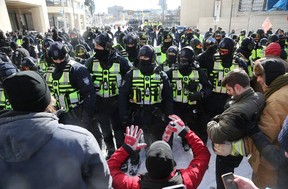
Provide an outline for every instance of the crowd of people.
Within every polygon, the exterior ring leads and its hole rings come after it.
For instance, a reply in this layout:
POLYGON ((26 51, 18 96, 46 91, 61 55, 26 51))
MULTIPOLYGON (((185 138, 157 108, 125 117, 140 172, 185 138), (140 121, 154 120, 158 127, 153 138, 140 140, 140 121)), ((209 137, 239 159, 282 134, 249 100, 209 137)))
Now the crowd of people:
POLYGON ((212 27, 203 35, 196 29, 188 28, 180 33, 174 28, 139 28, 135 30, 129 26, 124 32, 119 26, 114 34, 109 28, 102 30, 88 27, 82 35, 75 29, 68 32, 54 28, 43 34, 26 31, 5 33, 0 30, 0 126, 0 171, 5 174, 0 179, 0 188, 146 188, 161 189, 168 186, 191 189, 198 187, 208 168, 210 153, 206 145, 208 140, 212 140, 213 150, 216 155, 216 179, 217 189, 225 189, 221 176, 239 166, 244 156, 249 156, 249 162, 253 170, 251 182, 237 175, 233 182, 237 183, 239 189, 250 188, 261 188, 284 189, 288 182, 287 162, 288 154, 287 142, 288 112, 288 74, 287 52, 288 46, 287 33, 280 29, 273 33, 272 28, 265 33, 263 29, 249 32, 242 30, 238 36, 233 30, 229 35, 219 27, 214 33, 212 27), (186 169, 176 169, 175 155, 172 150, 174 139, 181 143, 184 151, 194 156, 186 169), (144 152, 146 173, 140 172, 140 152, 144 152))

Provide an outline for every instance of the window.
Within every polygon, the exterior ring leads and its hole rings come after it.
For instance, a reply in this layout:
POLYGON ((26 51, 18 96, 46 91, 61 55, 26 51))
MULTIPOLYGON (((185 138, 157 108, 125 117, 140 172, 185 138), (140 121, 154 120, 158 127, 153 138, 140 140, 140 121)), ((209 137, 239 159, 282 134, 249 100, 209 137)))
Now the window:
POLYGON ((241 12, 248 12, 253 11, 251 12, 258 11, 266 11, 266 0, 240 0, 239 3, 238 11, 241 12))
POLYGON ((61 6, 67 7, 67 0, 46 0, 46 5, 49 6, 60 6, 63 7, 61 6))

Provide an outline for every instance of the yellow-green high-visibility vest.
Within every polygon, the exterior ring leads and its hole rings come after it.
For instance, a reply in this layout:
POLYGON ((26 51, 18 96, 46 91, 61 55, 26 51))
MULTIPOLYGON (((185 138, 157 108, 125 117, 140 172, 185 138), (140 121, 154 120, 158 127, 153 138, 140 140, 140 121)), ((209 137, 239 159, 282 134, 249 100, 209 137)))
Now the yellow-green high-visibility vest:
POLYGON ((92 70, 92 74, 94 85, 96 91, 96 95, 97 95, 104 98, 113 97, 119 95, 119 88, 121 84, 122 78, 120 71, 120 63, 113 63, 113 65, 108 69, 103 69, 100 64, 100 62, 96 59, 93 60, 92 70))
POLYGON ((171 80, 173 92, 173 100, 176 102, 187 103, 190 105, 196 104, 196 101, 191 101, 188 99, 189 93, 193 92, 188 90, 188 85, 191 80, 198 84, 197 91, 192 91, 194 92, 198 92, 202 89, 202 85, 200 83, 199 78, 199 74, 198 70, 192 70, 192 72, 187 76, 183 76, 178 69, 172 71, 172 80, 171 80))
POLYGON ((77 106, 82 102, 80 93, 78 89, 72 87, 70 80, 70 73, 72 66, 75 62, 71 61, 64 67, 62 75, 59 80, 57 80, 53 79, 52 73, 54 72, 55 67, 49 67, 47 72, 46 74, 46 78, 47 84, 52 94, 56 100, 56 108, 59 109, 63 109, 67 112, 71 109, 75 108, 77 106))
POLYGON ((137 70, 132 70, 133 74, 132 83, 132 92, 130 96, 130 102, 134 104, 143 105, 153 105, 161 103, 162 99, 162 96, 163 82, 160 75, 155 73, 149 76, 146 76, 142 74, 140 70, 136 69, 137 70))
POLYGON ((222 65, 222 62, 219 56, 215 56, 214 66, 212 71, 210 75, 213 80, 214 81, 211 81, 213 86, 213 90, 212 91, 217 93, 221 93, 225 94, 227 92, 226 87, 222 87, 222 81, 227 74, 232 70, 239 68, 239 65, 233 60, 232 66, 228 68, 224 68, 222 65))

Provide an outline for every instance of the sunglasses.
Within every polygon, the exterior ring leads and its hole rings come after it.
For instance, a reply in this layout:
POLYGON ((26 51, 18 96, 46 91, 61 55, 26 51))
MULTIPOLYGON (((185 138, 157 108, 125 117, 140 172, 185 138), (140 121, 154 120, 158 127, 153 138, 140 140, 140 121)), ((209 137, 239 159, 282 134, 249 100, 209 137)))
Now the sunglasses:
POLYGON ((219 49, 218 51, 220 55, 225 55, 229 54, 229 50, 225 49, 219 49))

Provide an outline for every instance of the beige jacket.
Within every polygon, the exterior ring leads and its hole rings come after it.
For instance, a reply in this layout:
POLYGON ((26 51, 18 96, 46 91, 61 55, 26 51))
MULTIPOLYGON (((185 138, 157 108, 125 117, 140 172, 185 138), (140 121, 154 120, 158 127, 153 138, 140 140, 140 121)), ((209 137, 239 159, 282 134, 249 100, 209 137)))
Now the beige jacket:
MULTIPOLYGON (((266 99, 266 104, 260 117, 260 121, 258 123, 260 129, 268 138, 273 144, 279 146, 277 139, 283 123, 285 119, 288 114, 288 84, 279 89, 266 99)), ((244 141, 245 141, 245 147, 248 154, 249 162, 253 170, 253 181, 258 187, 263 188, 267 187, 275 188, 277 184, 277 170, 264 159, 254 145, 251 138, 246 137, 244 141)))

